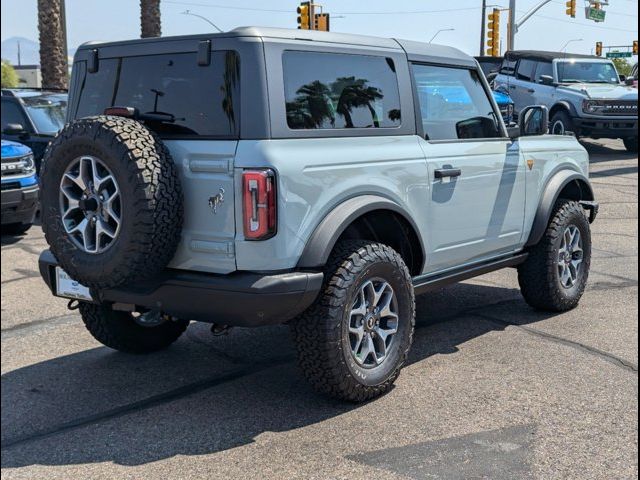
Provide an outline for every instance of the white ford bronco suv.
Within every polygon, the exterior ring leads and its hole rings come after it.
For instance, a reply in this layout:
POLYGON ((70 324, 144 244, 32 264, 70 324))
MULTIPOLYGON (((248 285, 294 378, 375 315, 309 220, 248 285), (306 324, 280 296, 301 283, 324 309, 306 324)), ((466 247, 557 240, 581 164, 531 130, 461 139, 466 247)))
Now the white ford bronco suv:
POLYGON ((319 391, 342 399, 362 401, 388 391, 406 360, 414 330, 415 294, 505 267, 517 267, 525 301, 537 309, 564 311, 576 306, 584 291, 591 259, 590 224, 598 212, 588 177, 588 155, 573 136, 548 135, 548 112, 539 105, 520 111, 520 127, 507 129, 477 61, 453 48, 399 40, 321 32, 244 27, 227 33, 82 45, 76 53, 72 75, 67 124, 48 148, 42 167, 43 226, 50 249, 40 255, 40 272, 54 295, 71 298, 91 334, 106 346, 126 352, 146 353, 168 347, 194 320, 213 323, 215 328, 290 323, 304 374, 319 391))

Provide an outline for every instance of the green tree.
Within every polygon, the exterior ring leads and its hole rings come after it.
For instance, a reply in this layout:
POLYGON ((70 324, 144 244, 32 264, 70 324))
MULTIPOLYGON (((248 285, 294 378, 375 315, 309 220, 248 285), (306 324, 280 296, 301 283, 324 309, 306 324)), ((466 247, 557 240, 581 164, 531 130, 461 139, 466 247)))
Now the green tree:
POLYGON ((19 83, 19 79, 17 74, 15 70, 11 64, 5 60, 1 60, 1 88, 16 88, 19 83))
POLYGON ((612 60, 619 74, 627 76, 631 75, 630 74, 632 69, 632 65, 624 58, 613 58, 612 60))

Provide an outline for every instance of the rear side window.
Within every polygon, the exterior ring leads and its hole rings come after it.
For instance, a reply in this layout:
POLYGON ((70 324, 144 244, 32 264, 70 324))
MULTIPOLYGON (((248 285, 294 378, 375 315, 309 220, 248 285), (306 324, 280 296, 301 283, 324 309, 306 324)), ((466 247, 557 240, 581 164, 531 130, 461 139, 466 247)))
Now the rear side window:
POLYGON ((505 58, 500 68, 500 73, 504 75, 510 75, 510 76, 514 75, 516 65, 517 61, 513 60, 509 60, 505 58))
POLYGON ((536 67, 536 62, 530 60, 522 59, 518 64, 516 74, 516 78, 527 81, 534 81, 534 74, 536 67))
POLYGON ((239 129, 239 58, 233 50, 212 52, 210 66, 199 66, 195 53, 180 53, 102 60, 96 73, 87 73, 82 87, 76 117, 100 114, 110 105, 136 107, 141 113, 160 114, 161 120, 147 122, 153 130, 164 136, 190 137, 195 136, 220 137, 237 137, 239 129))
POLYGON ((337 129, 360 128, 381 128, 400 127, 401 117, 398 83, 393 62, 390 58, 372 56, 288 51, 283 53, 283 68, 287 123, 290 129, 337 129))
POLYGON ((497 117, 490 100, 484 88, 477 71, 464 69, 414 64, 412 66, 420 108, 422 122, 426 140, 447 140, 502 137, 497 117))

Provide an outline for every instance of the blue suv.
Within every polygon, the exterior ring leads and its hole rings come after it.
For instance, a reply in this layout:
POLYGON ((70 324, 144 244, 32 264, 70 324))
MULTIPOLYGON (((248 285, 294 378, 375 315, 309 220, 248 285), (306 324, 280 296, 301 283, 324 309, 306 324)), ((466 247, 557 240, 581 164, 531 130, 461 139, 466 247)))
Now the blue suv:
POLYGON ((19 143, 1 140, 1 220, 3 233, 20 234, 24 233, 32 226, 38 206, 38 200, 39 190, 33 153, 31 149, 19 143))

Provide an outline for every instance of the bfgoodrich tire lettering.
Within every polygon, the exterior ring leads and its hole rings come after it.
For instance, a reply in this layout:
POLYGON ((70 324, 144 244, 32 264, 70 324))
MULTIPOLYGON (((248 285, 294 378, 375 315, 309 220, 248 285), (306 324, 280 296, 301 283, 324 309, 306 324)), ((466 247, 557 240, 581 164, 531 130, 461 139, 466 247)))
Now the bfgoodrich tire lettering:
POLYGON ((166 147, 157 136, 137 121, 119 117, 99 116, 78 120, 65 127, 53 141, 44 158, 41 175, 42 220, 44 233, 54 256, 71 277, 90 287, 97 288, 114 287, 155 275, 166 266, 175 253, 180 237, 183 213, 182 193, 175 165, 166 147), (122 208, 118 234, 112 244, 102 252, 92 253, 83 250, 70 237, 62 223, 61 180, 70 164, 83 156, 98 158, 107 167, 119 187, 122 208))
POLYGON ((392 386, 407 358, 413 335, 415 320, 415 302, 411 276, 400 255, 388 246, 382 244, 359 241, 340 242, 333 252, 327 265, 324 289, 315 304, 299 318, 292 323, 292 330, 297 347, 300 368, 315 389, 330 396, 351 401, 364 401, 388 391, 392 386), (357 295, 363 285, 373 280, 380 283, 387 282, 395 295, 395 309, 398 315, 397 330, 386 357, 378 366, 364 367, 354 357, 348 335, 350 314, 357 302, 357 295))
MULTIPOLYGON (((554 207, 553 214, 542 240, 530 250, 528 258, 518 269, 518 278, 522 293, 527 303, 537 309, 556 312, 563 312, 576 307, 584 292, 588 278, 591 258, 591 245, 590 226, 583 209, 578 202, 564 199, 559 199, 554 207), (575 281, 562 282, 561 273, 562 269, 559 265, 563 255, 562 249, 564 235, 572 235, 572 232, 579 232, 580 240, 579 254, 580 262, 575 281)), ((574 253, 578 259, 578 248, 574 253)), ((572 260, 567 257, 567 261, 572 260)))

